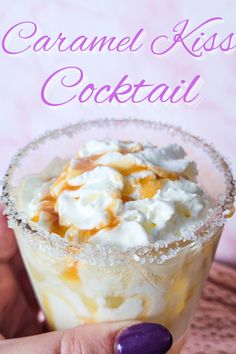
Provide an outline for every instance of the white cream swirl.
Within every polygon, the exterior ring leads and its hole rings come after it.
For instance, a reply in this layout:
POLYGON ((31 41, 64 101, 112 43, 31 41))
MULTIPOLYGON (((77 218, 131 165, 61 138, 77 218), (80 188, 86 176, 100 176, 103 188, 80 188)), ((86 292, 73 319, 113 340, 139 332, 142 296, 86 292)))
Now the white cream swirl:
MULTIPOLYGON (((206 194, 197 186, 195 179, 197 172, 196 164, 192 161, 186 159, 184 150, 178 145, 174 144, 161 148, 148 144, 109 140, 98 141, 92 140, 80 149, 76 157, 72 159, 58 178, 53 177, 49 181, 45 181, 42 175, 37 177, 37 190, 24 210, 31 219, 52 232, 56 233, 72 242, 78 242, 82 241, 104 245, 113 245, 123 249, 147 244, 170 237, 178 237, 189 227, 204 220, 208 209, 211 203, 206 194)), ((27 192, 36 177, 31 175, 24 184, 21 195, 27 192)))

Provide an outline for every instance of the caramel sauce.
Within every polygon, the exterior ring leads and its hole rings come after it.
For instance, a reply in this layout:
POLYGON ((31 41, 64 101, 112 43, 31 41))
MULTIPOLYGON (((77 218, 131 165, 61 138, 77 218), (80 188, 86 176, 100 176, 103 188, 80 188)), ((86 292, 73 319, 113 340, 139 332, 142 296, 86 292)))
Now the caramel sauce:
POLYGON ((49 200, 51 199, 47 200, 45 197, 44 200, 40 201, 39 207, 39 211, 47 212, 50 213, 54 213, 55 203, 55 199, 49 200))
MULTIPOLYGON (((79 186, 73 186, 69 184, 68 183, 66 179, 67 178, 67 174, 63 172, 58 178, 52 185, 50 189, 50 194, 51 195, 46 197, 47 200, 50 199, 50 196, 55 200, 64 190, 70 190, 68 191, 78 190, 79 186), (59 190, 55 191, 55 188, 59 190)), ((77 177, 78 173, 76 173, 76 175, 77 177)), ((73 177, 72 175, 71 178, 73 177)))
POLYGON ((77 190, 81 187, 77 186, 73 186, 68 183, 68 179, 71 179, 82 174, 82 173, 87 172, 93 170, 96 166, 94 162, 102 155, 95 155, 88 158, 82 158, 77 160, 77 164, 71 169, 68 164, 65 166, 63 171, 61 174, 52 185, 50 189, 50 193, 53 198, 57 198, 64 190, 72 191, 77 190), (55 189, 59 190, 55 192, 55 189))
MULTIPOLYGON (((78 190, 81 186, 71 186, 68 182, 68 180, 81 174, 92 170, 100 164, 95 162, 104 154, 96 155, 84 158, 79 158, 71 169, 70 164, 65 165, 64 169, 60 176, 55 180, 50 189, 50 194, 41 199, 38 212, 31 220, 36 223, 39 222, 40 212, 45 212, 49 214, 52 222, 50 232, 57 234, 62 237, 64 237, 66 232, 69 228, 69 226, 64 226, 60 225, 59 218, 55 208, 58 196, 65 190, 71 191, 78 190)), ((162 188, 167 179, 172 180, 179 179, 180 176, 176 173, 170 172, 158 167, 133 165, 129 166, 119 166, 114 163, 113 164, 107 165, 115 169, 125 177, 137 172, 148 170, 150 170, 156 175, 137 179, 135 186, 125 179, 124 187, 120 195, 114 196, 114 198, 121 198, 122 202, 125 203, 134 200, 131 196, 137 187, 140 191, 140 199, 151 198, 156 194, 158 190, 162 188)), ((101 225, 100 227, 89 230, 78 230, 80 241, 87 242, 89 238, 102 229, 111 229, 117 227, 120 221, 118 217, 115 216, 112 205, 107 209, 110 221, 107 225, 101 225)), ((183 210, 183 216, 190 217, 188 210, 183 210)), ((125 154, 130 153, 130 151, 123 149, 120 153, 125 154)))
POLYGON ((72 171, 74 171, 80 174, 93 170, 96 166, 95 161, 101 157, 102 155, 103 154, 98 154, 96 155, 91 156, 84 158, 80 158, 77 160, 77 164, 74 166, 73 167, 72 171))
POLYGON ((73 266, 66 268, 61 274, 61 276, 62 280, 77 281, 81 280, 79 278, 79 276, 77 270, 75 266, 73 266))
POLYGON ((89 229, 84 230, 80 229, 79 232, 79 238, 81 242, 88 242, 88 240, 91 236, 95 235, 98 231, 102 229, 103 228, 93 228, 95 229, 87 230, 89 229))
POLYGON ((156 177, 150 176, 146 176, 148 177, 141 178, 137 180, 136 185, 133 185, 126 180, 125 183, 124 187, 122 191, 122 198, 121 198, 123 202, 131 201, 134 199, 133 198, 129 196, 138 188, 140 189, 140 195, 141 199, 150 198, 151 198, 156 194, 158 190, 162 188, 166 180, 161 178, 157 179, 156 177))
POLYGON ((40 203, 38 211, 31 219, 31 221, 35 222, 39 222, 41 212, 45 212, 45 213, 49 214, 50 220, 52 221, 49 232, 57 234, 63 238, 65 234, 69 227, 60 225, 59 220, 58 214, 55 210, 55 205, 56 199, 49 195, 49 196, 43 198, 43 199, 40 203))
POLYGON ((122 167, 115 164, 111 164, 107 166, 109 166, 114 168, 115 169, 124 176, 128 176, 132 174, 133 173, 139 172, 145 170, 147 170, 148 169, 142 166, 137 165, 127 166, 122 167))
POLYGON ((84 160, 80 160, 80 161, 76 166, 75 168, 75 172, 82 174, 82 173, 90 171, 94 169, 95 167, 95 165, 93 161, 89 159, 82 159, 84 160))
POLYGON ((58 234, 59 236, 64 237, 66 232, 69 228, 69 227, 61 225, 60 226, 58 215, 56 215, 56 219, 52 224, 50 230, 51 234, 52 233, 58 234))
POLYGON ((72 186, 65 182, 65 183, 61 189, 60 188, 60 193, 58 193, 58 197, 64 190, 73 191, 77 190, 81 187, 77 186, 72 186))
POLYGON ((188 209, 184 209, 183 211, 183 215, 187 218, 191 217, 191 214, 189 210, 188 209))
POLYGON ((147 177, 140 179, 139 182, 141 186, 141 188, 140 195, 142 199, 148 198, 152 198, 157 192, 157 191, 163 187, 164 181, 163 179, 154 179, 150 176, 147 176, 147 177))
POLYGON ((120 150, 119 152, 125 155, 129 153, 134 153, 139 152, 144 150, 144 148, 140 146, 136 147, 135 147, 128 149, 124 149, 126 148, 120 149, 120 150))
POLYGON ((111 220, 109 224, 104 227, 109 228, 113 228, 118 226, 120 221, 119 218, 114 216, 115 215, 111 213, 111 220))
POLYGON ((56 198, 54 197, 50 194, 47 195, 41 198, 40 202, 47 201, 51 201, 49 202, 55 203, 56 202, 56 198))
POLYGON ((79 230, 79 239, 83 242, 87 242, 90 237, 94 235, 99 231, 103 229, 110 229, 114 228, 118 226, 120 221, 118 217, 115 217, 112 211, 108 210, 107 211, 110 215, 110 222, 107 224, 98 228, 96 228, 89 230, 79 230))
POLYGON ((112 309, 118 308, 124 303, 125 299, 123 296, 111 296, 111 295, 106 297, 106 307, 110 308, 111 309, 112 309))
POLYGON ((66 171, 62 172, 60 176, 54 181, 50 188, 50 193, 52 197, 57 198, 58 196, 66 185, 67 184, 66 179, 66 171), (57 191, 55 191, 55 187, 57 190, 59 186, 59 190, 57 191))
POLYGON ((122 202, 124 203, 132 201, 133 201, 135 200, 131 197, 127 195, 122 195, 121 198, 122 202))
POLYGON ((158 176, 162 178, 164 178, 168 179, 173 180, 173 181, 178 179, 180 178, 180 174, 179 174, 175 172, 168 171, 160 167, 156 166, 150 166, 150 168, 148 168, 158 176))
POLYGON ((135 185, 134 187, 131 183, 130 184, 128 180, 125 180, 124 186, 122 191, 122 195, 124 196, 128 196, 132 194, 135 190, 135 185))
POLYGON ((36 223, 40 222, 39 221, 39 214, 35 214, 31 219, 31 221, 35 222, 36 223))

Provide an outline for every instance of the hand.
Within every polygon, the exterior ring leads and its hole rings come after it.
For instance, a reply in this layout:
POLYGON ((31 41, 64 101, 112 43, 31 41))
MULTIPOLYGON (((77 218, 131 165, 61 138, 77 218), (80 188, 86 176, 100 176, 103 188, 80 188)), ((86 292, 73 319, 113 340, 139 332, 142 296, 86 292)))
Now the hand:
POLYGON ((172 343, 172 338, 168 330, 161 325, 148 323, 121 322, 87 325, 83 325, 76 328, 66 330, 43 333, 45 329, 44 325, 38 321, 37 316, 39 309, 19 254, 13 233, 7 226, 6 220, 0 211, 0 354, 42 354, 111 354, 115 352, 117 354, 140 354, 165 353, 170 347, 172 343))

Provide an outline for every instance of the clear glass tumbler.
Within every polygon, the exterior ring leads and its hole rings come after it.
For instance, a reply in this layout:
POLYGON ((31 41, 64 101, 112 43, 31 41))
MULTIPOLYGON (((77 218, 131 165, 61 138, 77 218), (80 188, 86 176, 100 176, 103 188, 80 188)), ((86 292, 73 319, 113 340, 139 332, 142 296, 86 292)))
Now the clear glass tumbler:
POLYGON ((10 226, 14 229, 19 247, 36 294, 51 329, 62 329, 85 323, 133 319, 162 323, 173 333, 174 343, 170 353, 178 353, 183 345, 187 329, 201 293, 204 281, 208 273, 226 219, 233 211, 235 187, 230 168, 220 154, 202 140, 176 127, 157 122, 130 119, 126 120, 106 119, 79 123, 47 133, 20 150, 10 164, 3 183, 3 199, 10 226), (28 174, 42 172, 55 157, 70 159, 85 142, 91 139, 102 139, 106 137, 113 139, 130 140, 143 142, 148 141, 159 146, 175 143, 180 144, 185 150, 189 158, 196 162, 199 170, 198 181, 200 185, 216 202, 216 207, 209 211, 206 222, 194 227, 175 241, 159 241, 147 247, 135 247, 123 251, 113 247, 104 247, 83 243, 73 246, 57 235, 39 231, 36 225, 29 222, 18 205, 18 192, 21 181, 28 174))

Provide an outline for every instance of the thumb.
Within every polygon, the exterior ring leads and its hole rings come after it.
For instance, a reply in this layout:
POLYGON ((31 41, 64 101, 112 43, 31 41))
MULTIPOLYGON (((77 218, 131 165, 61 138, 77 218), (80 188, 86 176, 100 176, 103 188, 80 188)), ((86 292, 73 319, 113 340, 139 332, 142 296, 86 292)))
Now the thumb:
POLYGON ((110 323, 83 325, 79 327, 63 331, 50 332, 50 333, 17 339, 4 340, 0 341, 0 350, 1 354, 10 354, 14 353, 21 354, 42 354, 107 354, 153 354, 155 353, 162 354, 166 353, 171 346, 172 342, 172 338, 170 332, 164 327, 158 324, 144 323, 119 322, 115 323, 110 323))

